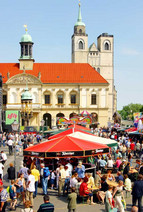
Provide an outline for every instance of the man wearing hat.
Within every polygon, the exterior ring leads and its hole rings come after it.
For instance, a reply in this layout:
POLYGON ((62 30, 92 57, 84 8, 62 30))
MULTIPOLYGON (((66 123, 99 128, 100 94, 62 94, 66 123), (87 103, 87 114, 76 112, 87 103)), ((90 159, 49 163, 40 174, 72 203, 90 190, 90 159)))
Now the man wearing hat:
POLYGON ((0 211, 5 212, 5 211, 7 204, 8 193, 6 189, 3 188, 3 183, 0 179, 0 211))

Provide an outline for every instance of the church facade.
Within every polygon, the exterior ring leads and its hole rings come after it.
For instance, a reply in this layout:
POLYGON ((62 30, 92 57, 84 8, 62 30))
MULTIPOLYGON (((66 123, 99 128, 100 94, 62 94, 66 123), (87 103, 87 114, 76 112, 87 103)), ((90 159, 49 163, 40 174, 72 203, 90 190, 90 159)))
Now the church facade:
POLYGON ((97 37, 97 45, 93 42, 89 47, 88 44, 88 34, 86 34, 86 27, 82 20, 81 11, 81 7, 79 3, 79 8, 78 17, 77 21, 74 27, 74 33, 72 36, 72 63, 87 63, 89 64, 108 81, 109 85, 109 91, 108 96, 110 104, 109 105, 108 115, 111 120, 112 116, 115 111, 116 111, 117 105, 117 93, 115 89, 114 82, 114 39, 113 35, 109 35, 108 33, 103 33, 97 37))
MULTIPOLYGON (((98 37, 98 43, 97 48, 94 42, 88 49, 88 37, 85 31, 85 25, 82 21, 81 16, 81 9, 79 4, 79 11, 78 20, 74 27, 74 33, 72 37, 72 63, 35 63, 33 56, 33 44, 32 37, 26 32, 22 37, 20 43, 21 52, 20 53, 19 63, 0 63, 0 71, 3 77, 3 110, 17 110, 21 111, 21 96, 27 84, 33 99, 32 103, 33 115, 29 122, 30 126, 40 126, 41 119, 45 119, 45 125, 50 127, 55 126, 58 117, 65 117, 67 118, 72 117, 73 113, 79 114, 84 110, 90 113, 96 114, 96 121, 100 123, 100 126, 106 126, 109 119, 112 119, 113 112, 116 111, 116 92, 114 88, 113 51, 114 53, 113 44, 113 35, 103 34, 98 37)), ((21 125, 23 125, 23 121, 21 118, 21 125)))

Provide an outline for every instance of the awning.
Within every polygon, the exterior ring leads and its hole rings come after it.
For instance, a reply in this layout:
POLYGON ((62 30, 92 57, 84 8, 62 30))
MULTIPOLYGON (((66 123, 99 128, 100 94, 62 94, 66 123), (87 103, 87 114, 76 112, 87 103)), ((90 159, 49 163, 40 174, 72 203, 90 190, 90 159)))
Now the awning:
POLYGON ((87 134, 80 132, 76 132, 69 135, 70 136, 76 138, 77 138, 90 141, 98 143, 107 145, 109 147, 117 146, 118 145, 117 141, 110 139, 105 138, 96 136, 95 135, 91 135, 86 133, 87 134))
POLYGON ((71 125, 67 128, 74 128, 85 131, 90 131, 91 133, 91 129, 90 129, 86 127, 80 126, 82 125, 78 125, 74 124, 76 125, 71 125))
POLYGON ((130 128, 125 130, 125 132, 133 132, 137 131, 137 128, 136 127, 132 127, 130 128))
POLYGON ((69 136, 63 136, 59 138, 53 139, 49 141, 38 144, 34 146, 28 147, 28 148, 24 150, 24 156, 38 157, 49 158, 54 158, 81 157, 86 157, 93 156, 99 154, 105 154, 109 153, 109 147, 106 145, 93 142, 80 139, 72 137, 68 135, 69 136))
POLYGON ((75 132, 81 132, 86 134, 90 134, 90 135, 93 133, 89 132, 85 132, 87 131, 82 132, 84 131, 76 128, 71 128, 62 132, 57 133, 49 137, 48 140, 54 139, 59 137, 71 134, 75 132))

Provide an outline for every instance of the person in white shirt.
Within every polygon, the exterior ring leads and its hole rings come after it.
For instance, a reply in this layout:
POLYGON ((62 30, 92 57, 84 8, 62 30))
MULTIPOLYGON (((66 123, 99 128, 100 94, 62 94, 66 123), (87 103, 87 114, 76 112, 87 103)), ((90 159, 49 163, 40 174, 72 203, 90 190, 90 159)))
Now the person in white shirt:
POLYGON ((8 143, 9 151, 9 155, 12 155, 13 147, 13 140, 11 139, 9 139, 7 145, 8 143))
POLYGON ((113 168, 113 165, 114 163, 110 155, 108 162, 107 160, 107 167, 109 168, 113 168))
POLYGON ((7 159, 7 157, 6 153, 3 152, 5 151, 1 151, 2 164, 4 165, 7 159))
POLYGON ((126 192, 126 198, 131 196, 131 191, 132 187, 131 180, 129 179, 127 174, 125 174, 124 177, 125 181, 124 184, 124 188, 126 192))
POLYGON ((26 200, 29 200, 30 201, 32 206, 33 206, 33 193, 35 190, 35 177, 31 174, 31 170, 28 170, 28 175, 27 184, 26 188, 27 186, 26 191, 26 200))
POLYGON ((53 170, 52 169, 50 181, 51 185, 51 189, 54 189, 55 181, 56 176, 55 175, 55 171, 53 170))
POLYGON ((0 161, 0 179, 3 179, 3 172, 4 166, 0 161))
POLYGON ((58 190, 59 178, 60 166, 56 168, 56 186, 58 190))
POLYGON ((68 161, 66 162, 69 162, 65 165, 69 168, 68 169, 70 177, 72 176, 73 167, 71 163, 68 161))
POLYGON ((76 187, 76 185, 78 182, 77 177, 78 179, 78 174, 76 173, 74 173, 71 178, 70 181, 70 187, 73 188, 71 187, 76 187))
POLYGON ((106 212, 110 212, 113 208, 112 201, 112 194, 113 186, 109 186, 109 188, 107 192, 106 191, 105 205, 105 210, 106 212))

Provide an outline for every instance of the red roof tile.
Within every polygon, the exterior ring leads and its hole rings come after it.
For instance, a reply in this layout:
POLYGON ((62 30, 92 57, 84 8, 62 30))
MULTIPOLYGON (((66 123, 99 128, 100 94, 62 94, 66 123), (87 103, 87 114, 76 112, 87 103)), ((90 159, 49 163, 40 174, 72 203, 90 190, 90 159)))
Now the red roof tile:
MULTIPOLYGON (((97 71, 88 64, 78 63, 34 63, 33 70, 29 70, 25 73, 31 74, 37 77, 38 77, 38 73, 41 72, 41 81, 44 83, 108 83, 97 71)), ((23 73, 23 71, 19 69, 19 63, 0 63, 0 72, 4 78, 3 80, 4 84, 7 80, 7 74, 9 71, 11 77, 17 74, 23 73)))

